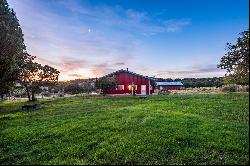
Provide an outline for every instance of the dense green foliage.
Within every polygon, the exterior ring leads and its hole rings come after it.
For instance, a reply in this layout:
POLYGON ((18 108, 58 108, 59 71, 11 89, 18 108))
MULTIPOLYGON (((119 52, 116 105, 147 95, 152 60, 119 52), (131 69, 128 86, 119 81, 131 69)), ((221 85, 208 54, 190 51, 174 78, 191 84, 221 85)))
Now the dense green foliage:
POLYGON ((210 94, 208 95, 182 95, 154 96, 143 99, 136 97, 84 97, 60 98, 38 101, 41 105, 41 109, 29 111, 20 111, 21 106, 28 103, 21 101, 0 101, 0 163, 3 164, 240 164, 244 165, 249 163, 249 138, 248 134, 249 128, 248 94, 210 94))
POLYGON ((189 78, 177 79, 173 79, 169 78, 165 79, 161 78, 157 78, 157 81, 168 81, 172 82, 173 81, 181 81, 183 83, 183 87, 187 88, 202 87, 219 87, 223 85, 223 78, 221 77, 214 77, 212 78, 189 78))
POLYGON ((72 80, 64 82, 58 83, 59 87, 61 84, 63 88, 65 93, 74 94, 84 93, 88 93, 92 92, 96 90, 95 84, 95 80, 97 79, 74 79, 76 80, 72 80))
POLYGON ((248 30, 241 33, 239 34, 241 35, 237 40, 236 44, 228 43, 227 44, 227 52, 221 59, 221 61, 218 67, 227 70, 227 74, 225 78, 225 83, 227 84, 231 84, 233 83, 243 85, 249 85, 249 30, 248 30))
POLYGON ((30 100, 35 100, 35 93, 40 92, 40 87, 49 84, 53 83, 58 80, 59 72, 55 69, 47 65, 42 66, 41 64, 34 62, 35 56, 29 55, 26 50, 24 43, 23 34, 17 18, 14 11, 9 6, 6 0, 0 0, 0 94, 2 99, 3 95, 15 90, 15 84, 19 83, 26 88, 27 95, 30 100))
POLYGON ((0 0, 0 93, 1 97, 4 94, 9 93, 9 91, 14 85, 17 80, 22 69, 22 65, 24 62, 24 58, 23 54, 25 53, 25 47, 24 43, 23 34, 17 18, 13 9, 9 8, 8 4, 6 0, 0 0))
POLYGON ((101 89, 101 92, 104 94, 110 93, 111 90, 117 87, 117 84, 116 79, 113 75, 113 77, 105 77, 99 78, 96 82, 96 87, 97 89, 101 89))
POLYGON ((58 80, 59 74, 60 72, 56 69, 47 65, 42 65, 33 61, 34 58, 26 62, 23 68, 23 70, 20 76, 20 80, 19 78, 20 83, 24 86, 27 92, 29 100, 35 101, 35 94, 41 92, 41 87, 43 86, 47 86, 53 84, 58 80))

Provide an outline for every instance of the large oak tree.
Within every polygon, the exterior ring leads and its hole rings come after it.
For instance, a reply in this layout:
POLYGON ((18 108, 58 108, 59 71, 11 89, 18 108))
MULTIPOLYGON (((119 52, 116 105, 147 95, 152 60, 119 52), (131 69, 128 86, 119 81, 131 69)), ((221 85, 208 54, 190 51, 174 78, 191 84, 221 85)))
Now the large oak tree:
POLYGON ((245 85, 249 85, 249 30, 248 30, 241 33, 240 32, 240 36, 235 44, 229 43, 227 43, 227 52, 221 59, 221 61, 218 67, 227 70, 227 73, 225 77, 224 82, 227 84, 232 84, 232 83, 236 84, 245 85))
POLYGON ((33 62, 33 61, 35 57, 30 55, 26 53, 25 56, 26 56, 26 60, 23 66, 22 65, 23 69, 19 77, 19 82, 25 87, 29 100, 32 101, 36 100, 35 95, 37 93, 41 92, 41 87, 44 86, 48 86, 55 83, 58 79, 59 75, 60 72, 56 69, 50 66, 46 65, 44 65, 44 66, 36 62, 33 62))

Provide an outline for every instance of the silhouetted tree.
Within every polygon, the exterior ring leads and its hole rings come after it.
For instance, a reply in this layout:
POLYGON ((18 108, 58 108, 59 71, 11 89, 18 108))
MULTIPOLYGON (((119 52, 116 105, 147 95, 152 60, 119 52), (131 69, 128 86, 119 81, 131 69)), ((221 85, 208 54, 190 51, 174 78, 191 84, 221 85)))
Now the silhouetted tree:
POLYGON ((36 100, 35 95, 37 93, 41 92, 40 86, 47 86, 53 84, 58 80, 59 74, 60 72, 56 69, 47 65, 43 66, 41 64, 34 62, 33 61, 34 57, 30 55, 27 54, 28 58, 29 56, 29 61, 26 61, 25 65, 23 66, 23 70, 19 78, 19 81, 26 89, 27 94, 30 101, 32 101, 36 100))

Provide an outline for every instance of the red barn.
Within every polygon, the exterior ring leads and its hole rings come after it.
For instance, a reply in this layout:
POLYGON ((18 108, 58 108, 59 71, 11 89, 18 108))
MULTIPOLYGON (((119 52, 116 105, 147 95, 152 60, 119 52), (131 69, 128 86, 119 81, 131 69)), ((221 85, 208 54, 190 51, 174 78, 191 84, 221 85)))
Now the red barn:
POLYGON ((128 71, 128 69, 126 70, 120 69, 122 70, 119 70, 104 76, 102 77, 110 77, 115 76, 115 77, 117 84, 117 88, 111 90, 111 94, 132 94, 132 85, 134 84, 135 86, 136 94, 147 95, 154 93, 154 89, 155 89, 154 85, 154 81, 153 78, 145 76, 128 71))

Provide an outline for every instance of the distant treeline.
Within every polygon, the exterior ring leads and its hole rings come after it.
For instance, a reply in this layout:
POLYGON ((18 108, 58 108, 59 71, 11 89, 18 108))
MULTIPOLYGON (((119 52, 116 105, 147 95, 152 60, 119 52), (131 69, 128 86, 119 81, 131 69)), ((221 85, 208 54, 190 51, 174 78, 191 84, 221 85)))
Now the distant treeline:
POLYGON ((60 81, 54 86, 49 89, 51 89, 52 88, 57 91, 62 91, 66 93, 72 94, 85 93, 89 93, 96 90, 95 84, 96 80, 96 78, 92 78, 88 79, 78 79, 66 81, 60 81))
POLYGON ((168 78, 166 79, 161 78, 157 78, 157 81, 162 82, 166 81, 170 82, 175 81, 181 81, 183 83, 183 87, 189 88, 190 87, 194 88, 195 87, 219 87, 223 85, 223 77, 215 77, 211 78, 193 78, 175 79, 168 78))
MULTIPOLYGON (((37 91, 39 92, 36 94, 39 94, 43 96, 49 97, 53 95, 63 96, 65 94, 70 94, 89 93, 96 92, 97 89, 96 84, 96 78, 91 78, 87 79, 79 79, 64 81, 58 81, 57 83, 46 86, 41 86, 37 91)), ((168 79, 160 78, 156 78, 156 81, 162 82, 166 81, 169 82, 176 81, 180 81, 183 83, 183 87, 187 88, 204 87, 219 87, 223 85, 223 77, 215 77, 211 78, 192 78, 176 79, 166 78, 168 79)), ((27 97, 27 94, 25 88, 19 85, 15 85, 17 86, 9 93, 13 96, 18 97, 27 97)))
MULTIPOLYGON (((183 83, 183 87, 189 88, 190 87, 194 88, 195 87, 219 87, 223 85, 223 77, 214 77, 210 78, 188 78, 178 79, 180 78, 175 79, 167 78, 168 79, 160 78, 156 78, 156 80, 160 82, 167 81, 169 82, 174 81, 181 81, 183 83)), ((92 83, 95 83, 96 79, 97 78, 92 78, 88 79, 79 79, 67 81, 66 85, 67 84, 77 84, 81 85, 81 83, 88 82, 93 84, 91 85, 95 85, 92 83)))
MULTIPOLYGON (((96 78, 90 78, 88 79, 78 79, 66 81, 59 81, 56 85, 50 86, 48 87, 48 91, 51 92, 62 92, 70 94, 87 93, 89 93, 95 91, 97 87, 96 86, 96 78)), ((219 87, 223 85, 223 77, 214 77, 212 78, 189 78, 179 79, 175 79, 167 78, 169 79, 160 78, 156 78, 156 81, 162 82, 166 81, 170 82, 175 81, 180 81, 183 83, 183 87, 187 88, 202 87, 219 87)))

